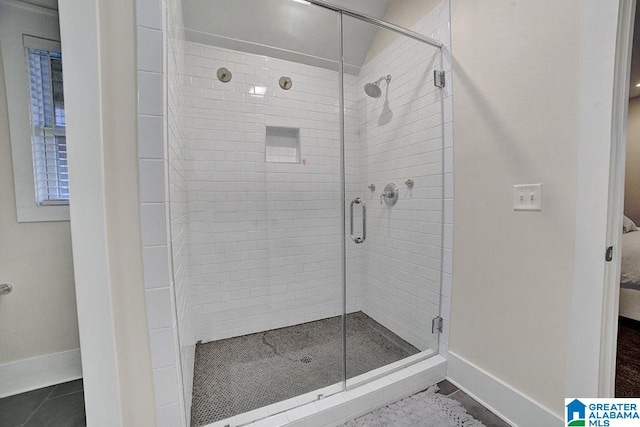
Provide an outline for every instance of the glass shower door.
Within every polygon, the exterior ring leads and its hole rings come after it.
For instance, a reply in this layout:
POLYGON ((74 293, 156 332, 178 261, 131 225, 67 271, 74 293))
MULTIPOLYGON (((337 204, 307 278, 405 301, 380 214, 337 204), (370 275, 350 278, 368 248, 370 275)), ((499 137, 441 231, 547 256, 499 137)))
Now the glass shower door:
MULTIPOLYGON (((195 363, 183 363, 185 396, 192 396, 191 425, 198 426, 230 418, 236 426, 343 389, 343 232, 339 66, 340 38, 340 13, 317 6, 293 1, 270 0, 254 1, 184 0, 182 4, 185 37, 169 41, 172 59, 184 52, 184 76, 180 76, 180 63, 168 80, 182 82, 181 94, 172 92, 176 85, 169 86, 169 147, 172 188, 172 224, 179 239, 187 239, 188 261, 188 297, 176 299, 191 312, 180 316, 182 332, 190 321, 192 333, 181 333, 181 341, 195 345, 195 363), (184 125, 184 142, 180 138, 180 125, 184 125), (182 98, 183 105, 172 104, 182 98)), ((169 16, 179 22, 179 13, 169 16)))
POLYGON ((181 380, 193 427, 219 422, 238 426, 331 394, 438 351, 438 333, 430 328, 439 311, 442 251, 443 167, 441 93, 433 84, 433 72, 441 67, 440 49, 331 9, 304 2, 277 0, 182 0, 168 8, 168 150, 176 311, 179 325, 181 380))
POLYGON ((440 49, 414 39, 345 15, 343 19, 344 91, 345 195, 347 275, 346 292, 346 374, 348 386, 382 375, 392 369, 437 353, 439 333, 431 328, 433 319, 439 318, 443 227, 443 142, 441 89, 434 85, 434 71, 442 69, 440 49), (363 46, 362 37, 369 32, 375 33, 371 43, 363 46))

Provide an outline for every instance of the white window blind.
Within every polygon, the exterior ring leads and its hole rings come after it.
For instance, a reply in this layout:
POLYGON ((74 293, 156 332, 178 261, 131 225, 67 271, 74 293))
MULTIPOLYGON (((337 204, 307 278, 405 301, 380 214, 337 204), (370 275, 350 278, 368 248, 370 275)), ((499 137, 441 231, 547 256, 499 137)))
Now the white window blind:
POLYGON ((59 51, 43 49, 25 43, 26 54, 29 77, 29 96, 31 127, 31 134, 36 192, 37 205, 45 205, 68 204, 69 192, 66 139, 62 71, 62 57, 59 51))

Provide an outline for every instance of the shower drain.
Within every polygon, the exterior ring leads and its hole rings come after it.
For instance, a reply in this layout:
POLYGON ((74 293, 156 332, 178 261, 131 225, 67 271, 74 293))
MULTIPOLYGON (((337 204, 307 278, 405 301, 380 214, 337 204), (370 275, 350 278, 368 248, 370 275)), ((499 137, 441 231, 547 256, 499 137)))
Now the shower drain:
POLYGON ((306 355, 302 357, 301 356, 300 361, 306 364, 311 363, 313 359, 312 356, 308 355, 306 355))

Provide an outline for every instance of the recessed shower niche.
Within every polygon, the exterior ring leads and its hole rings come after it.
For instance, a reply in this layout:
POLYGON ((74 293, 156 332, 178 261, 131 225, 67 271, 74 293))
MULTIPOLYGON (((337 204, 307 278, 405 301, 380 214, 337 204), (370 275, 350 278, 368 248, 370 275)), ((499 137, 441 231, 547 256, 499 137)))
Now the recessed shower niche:
POLYGON ((297 128, 266 126, 265 145, 265 156, 266 162, 283 163, 300 163, 301 158, 300 151, 300 130, 297 128))

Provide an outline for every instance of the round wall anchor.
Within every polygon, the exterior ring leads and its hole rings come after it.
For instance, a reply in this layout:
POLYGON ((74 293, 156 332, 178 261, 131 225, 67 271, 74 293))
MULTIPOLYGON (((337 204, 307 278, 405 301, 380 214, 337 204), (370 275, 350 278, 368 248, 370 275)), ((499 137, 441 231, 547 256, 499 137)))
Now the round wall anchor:
POLYGON ((289 90, 292 86, 292 81, 290 77, 289 77, 284 76, 279 79, 279 84, 281 88, 285 90, 289 90))
POLYGON ((217 70, 217 77, 221 82, 226 83, 232 80, 232 74, 229 69, 225 68, 226 67, 222 67, 217 70))

